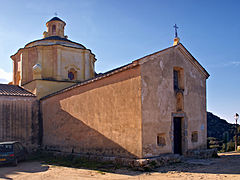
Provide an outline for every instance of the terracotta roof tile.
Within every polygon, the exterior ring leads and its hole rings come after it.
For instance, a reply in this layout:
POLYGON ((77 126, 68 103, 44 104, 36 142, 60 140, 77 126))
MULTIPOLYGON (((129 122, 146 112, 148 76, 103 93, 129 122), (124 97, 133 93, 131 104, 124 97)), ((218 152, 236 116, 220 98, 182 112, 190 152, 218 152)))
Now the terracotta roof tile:
POLYGON ((15 85, 1 84, 0 85, 0 96, 26 96, 35 97, 35 95, 19 86, 15 85))

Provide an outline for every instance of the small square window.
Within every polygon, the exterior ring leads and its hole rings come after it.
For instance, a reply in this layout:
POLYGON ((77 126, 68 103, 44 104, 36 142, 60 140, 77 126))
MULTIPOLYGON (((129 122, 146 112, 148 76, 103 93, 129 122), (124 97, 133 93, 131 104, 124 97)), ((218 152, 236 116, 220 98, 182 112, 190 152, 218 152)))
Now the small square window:
POLYGON ((166 145, 165 134, 163 133, 159 134, 157 136, 157 145, 160 146, 165 146, 166 145))
POLYGON ((198 142, 198 132, 197 131, 193 131, 192 134, 191 141, 194 142, 198 142))

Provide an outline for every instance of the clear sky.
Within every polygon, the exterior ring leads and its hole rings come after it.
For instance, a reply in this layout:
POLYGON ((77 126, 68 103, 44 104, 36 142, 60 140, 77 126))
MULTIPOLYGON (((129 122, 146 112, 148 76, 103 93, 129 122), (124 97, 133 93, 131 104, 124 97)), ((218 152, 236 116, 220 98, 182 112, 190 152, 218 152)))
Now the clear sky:
POLYGON ((103 72, 128 63, 136 59, 168 47, 172 45, 174 36, 174 32, 173 25, 176 23, 179 27, 178 34, 182 43, 211 75, 207 81, 207 110, 225 119, 229 122, 234 122, 233 116, 236 112, 240 113, 240 80, 239 76, 240 68, 240 49, 238 45, 240 42, 240 1, 236 0, 220 1, 222 0, 173 0, 169 1, 163 0, 63 0, 31 0, 0 0, 0 82, 5 83, 11 81, 12 63, 10 56, 17 52, 17 50, 29 42, 38 39, 42 38, 42 34, 46 29, 45 23, 53 17, 56 11, 59 17, 67 23, 65 33, 73 41, 78 42, 90 49, 97 57, 96 68, 96 72, 103 72))

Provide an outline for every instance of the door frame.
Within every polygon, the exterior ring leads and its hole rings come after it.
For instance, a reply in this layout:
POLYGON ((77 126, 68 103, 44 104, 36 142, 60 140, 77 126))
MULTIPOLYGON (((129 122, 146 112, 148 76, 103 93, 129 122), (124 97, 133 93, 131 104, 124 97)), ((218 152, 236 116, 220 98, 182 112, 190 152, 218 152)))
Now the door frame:
POLYGON ((182 148, 183 150, 182 145, 183 147, 182 142, 182 138, 183 140, 182 133, 183 135, 182 131, 183 127, 182 129, 182 119, 184 118, 178 117, 174 117, 173 120, 173 145, 174 149, 173 152, 174 154, 178 154, 182 155, 182 148))
POLYGON ((185 155, 187 151, 188 143, 187 145, 188 140, 187 142, 188 134, 188 123, 186 115, 184 112, 178 113, 172 113, 172 117, 171 122, 172 126, 171 131, 172 153, 174 153, 174 118, 181 118, 181 151, 183 155, 185 155))

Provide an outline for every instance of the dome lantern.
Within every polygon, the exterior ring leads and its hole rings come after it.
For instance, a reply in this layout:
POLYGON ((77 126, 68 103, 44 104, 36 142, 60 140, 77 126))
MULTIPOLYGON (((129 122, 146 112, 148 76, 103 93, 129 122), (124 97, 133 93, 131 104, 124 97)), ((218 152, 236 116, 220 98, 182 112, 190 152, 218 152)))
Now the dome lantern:
POLYGON ((52 36, 58 36, 62 38, 66 38, 68 37, 64 35, 64 28, 66 24, 66 23, 59 18, 58 17, 54 17, 46 23, 47 29, 48 30, 43 33, 44 38, 52 36))

